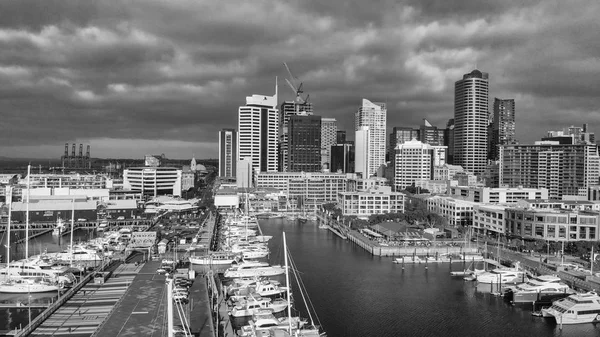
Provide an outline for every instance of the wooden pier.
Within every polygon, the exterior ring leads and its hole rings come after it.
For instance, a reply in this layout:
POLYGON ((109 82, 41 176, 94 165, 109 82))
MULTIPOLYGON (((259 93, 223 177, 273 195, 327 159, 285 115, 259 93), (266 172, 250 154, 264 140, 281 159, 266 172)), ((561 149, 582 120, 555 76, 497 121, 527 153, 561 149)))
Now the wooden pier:
MULTIPOLYGON (((134 227, 134 229, 146 229, 153 225, 153 219, 129 219, 127 220, 116 220, 108 221, 107 229, 114 227, 120 228, 123 227, 134 227)), ((29 225, 29 232, 35 232, 40 231, 47 232, 55 228, 57 222, 31 222, 29 225)), ((77 221, 73 224, 75 229, 95 229, 99 226, 99 221, 77 221)), ((11 232, 26 231, 26 224, 22 223, 13 223, 11 226, 11 232)), ((64 222, 67 231, 63 232, 63 236, 70 231, 71 223, 69 219, 64 222)), ((7 224, 0 224, 0 232, 5 232, 7 229, 7 224)))

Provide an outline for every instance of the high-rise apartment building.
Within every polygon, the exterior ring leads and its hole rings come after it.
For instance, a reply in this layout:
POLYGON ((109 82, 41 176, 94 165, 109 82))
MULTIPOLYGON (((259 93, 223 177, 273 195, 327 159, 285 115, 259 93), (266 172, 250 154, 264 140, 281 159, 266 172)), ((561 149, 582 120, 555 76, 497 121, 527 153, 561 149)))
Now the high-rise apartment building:
POLYGON ((587 188, 598 183, 600 176, 600 158, 597 146, 583 144, 577 145, 563 144, 553 141, 541 141, 531 145, 507 145, 499 147, 499 182, 502 187, 547 188, 549 199, 559 199, 564 195, 578 195, 583 196, 587 195, 587 188))
POLYGON ((369 149, 370 131, 368 126, 363 126, 359 128, 361 129, 355 131, 355 173, 360 174, 362 178, 368 178, 369 166, 369 149))
MULTIPOLYGON (((364 179, 376 174, 380 166, 385 164, 386 150, 386 125, 387 111, 385 103, 375 103, 363 98, 361 105, 355 115, 355 130, 358 131, 363 127, 368 127, 368 132, 369 138, 367 144, 368 146, 366 150, 368 152, 367 159, 367 168, 363 175, 364 179)), ((359 147, 357 143, 356 148, 356 157, 358 161, 359 154, 359 147)))
POLYGON ((313 106, 311 102, 305 102, 303 103, 295 101, 286 101, 281 104, 279 119, 279 144, 278 153, 279 171, 283 172, 287 171, 288 155, 289 121, 290 117, 298 114, 307 115, 313 115, 313 106))
POLYGON ((255 95, 246 97, 246 106, 239 106, 238 125, 238 160, 249 158, 251 159, 254 172, 276 172, 278 168, 278 146, 279 116, 277 108, 277 88, 274 96, 255 95))
POLYGON ((397 145, 395 150, 394 181, 395 190, 400 191, 411 185, 418 180, 431 180, 433 176, 433 150, 431 145, 423 143, 415 139, 397 145))
POLYGON ((419 128, 419 136, 418 140, 424 143, 435 146, 444 146, 444 129, 439 129, 431 124, 427 119, 423 119, 423 124, 419 128))
POLYGON ((455 93, 454 118, 455 122, 454 135, 454 164, 460 165, 467 170, 475 174, 479 174, 484 171, 487 163, 487 132, 489 108, 488 103, 489 92, 488 74, 474 69, 471 73, 465 74, 461 80, 455 82, 455 93))
POLYGON ((321 120, 321 164, 329 169, 331 166, 331 146, 337 144, 337 122, 335 118, 326 118, 322 117, 321 120))
POLYGON ((489 144, 488 155, 489 159, 496 160, 498 159, 498 145, 504 145, 513 144, 516 142, 515 125, 515 103, 514 99, 501 99, 495 98, 493 108, 493 121, 489 130, 492 133, 489 135, 489 144))
POLYGON ((321 117, 312 115, 299 115, 291 115, 289 119, 288 158, 287 170, 290 172, 317 172, 321 171, 321 117))
POLYGON ((236 177, 236 165, 237 159, 236 155, 237 147, 237 133, 235 129, 224 129, 221 131, 219 131, 219 177, 228 179, 232 179, 236 177))

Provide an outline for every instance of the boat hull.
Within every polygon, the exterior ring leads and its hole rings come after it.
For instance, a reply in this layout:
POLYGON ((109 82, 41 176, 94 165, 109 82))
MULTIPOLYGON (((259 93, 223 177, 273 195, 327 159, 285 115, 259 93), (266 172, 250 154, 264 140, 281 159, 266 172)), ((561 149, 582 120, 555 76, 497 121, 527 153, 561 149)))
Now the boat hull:
POLYGON ((272 276, 281 275, 285 273, 285 269, 281 267, 270 267, 268 268, 260 269, 236 270, 231 271, 229 270, 225 271, 224 276, 228 278, 247 277, 253 277, 272 276))

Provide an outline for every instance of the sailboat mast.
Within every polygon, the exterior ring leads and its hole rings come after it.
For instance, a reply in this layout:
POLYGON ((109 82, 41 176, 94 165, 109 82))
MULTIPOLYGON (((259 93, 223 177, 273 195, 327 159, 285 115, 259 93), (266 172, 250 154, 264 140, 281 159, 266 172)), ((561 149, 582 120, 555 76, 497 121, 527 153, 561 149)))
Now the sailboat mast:
POLYGON ((8 214, 7 231, 8 235, 7 242, 7 255, 6 259, 7 263, 7 278, 10 278, 10 262, 11 236, 11 218, 12 210, 11 212, 12 206, 12 189, 9 185, 6 190, 7 194, 6 199, 8 203, 8 214))
POLYGON ((591 259, 590 263, 591 269, 590 268, 590 273, 593 277, 593 269, 594 259, 595 261, 594 256, 594 245, 592 244, 590 257, 591 259))
POLYGON ((27 184, 26 205, 26 229, 25 238, 26 242, 25 247, 25 258, 27 259, 29 256, 29 214, 30 192, 30 172, 31 166, 32 165, 28 164, 27 171, 27 184))
POLYGON ((284 233, 283 231, 284 256, 285 263, 286 287, 287 302, 288 304, 287 308, 288 314, 288 322, 289 334, 292 335, 292 323, 291 308, 290 283, 289 278, 288 255, 285 231, 284 233))
POLYGON ((73 266, 73 257, 74 253, 73 240, 74 226, 75 206, 74 208, 75 202, 75 198, 72 198, 72 205, 71 220, 71 224, 70 243, 70 264, 72 268, 73 266))

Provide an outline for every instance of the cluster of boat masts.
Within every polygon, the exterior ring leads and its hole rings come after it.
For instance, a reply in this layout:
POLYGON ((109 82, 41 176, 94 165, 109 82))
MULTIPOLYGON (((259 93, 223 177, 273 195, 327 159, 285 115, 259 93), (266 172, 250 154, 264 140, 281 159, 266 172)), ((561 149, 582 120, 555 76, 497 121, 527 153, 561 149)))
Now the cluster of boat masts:
POLYGON ((117 231, 106 232, 103 237, 77 244, 71 243, 66 249, 60 252, 50 253, 46 251, 41 254, 29 256, 25 259, 10 261, 10 246, 7 244, 7 263, 0 268, 0 293, 35 293, 58 292, 75 284, 77 280, 73 272, 83 272, 87 266, 96 265, 103 262, 106 257, 112 256, 113 252, 123 250, 131 236, 131 229, 124 228, 117 231))
POLYGON ((290 287, 281 285, 279 281, 268 278, 285 274, 287 280, 292 269, 279 265, 273 265, 256 259, 266 258, 269 254, 268 242, 273 236, 260 235, 258 220, 253 216, 234 214, 224 219, 220 230, 220 250, 200 256, 190 256, 189 260, 191 264, 204 265, 228 266, 224 273, 225 283, 230 283, 226 288, 226 293, 229 315, 234 318, 245 318, 249 321, 237 331, 237 336, 250 337, 274 335, 278 336, 322 336, 319 327, 309 323, 309 320, 291 315, 292 296, 290 287), (280 318, 274 315, 283 312, 288 308, 288 315, 280 318))

